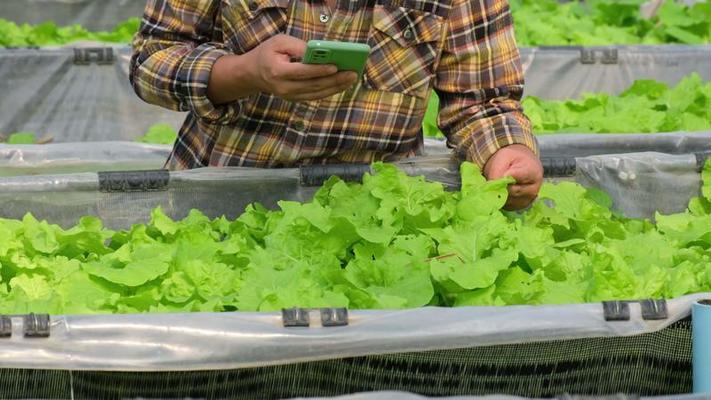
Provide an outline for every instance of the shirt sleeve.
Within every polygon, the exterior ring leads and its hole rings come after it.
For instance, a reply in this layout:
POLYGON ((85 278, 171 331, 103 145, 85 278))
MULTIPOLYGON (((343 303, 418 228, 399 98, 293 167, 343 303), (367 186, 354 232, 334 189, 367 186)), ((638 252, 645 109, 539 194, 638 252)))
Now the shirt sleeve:
POLYGON ((537 142, 532 133, 530 122, 523 112, 520 100, 523 93, 523 75, 518 48, 515 41, 512 18, 507 0, 454 0, 451 11, 441 59, 436 72, 434 87, 440 99, 440 111, 438 121, 440 128, 447 137, 448 144, 462 157, 483 167, 491 156, 502 147, 514 144, 523 144, 538 154, 537 142))
POLYGON ((220 0, 148 0, 140 29, 133 40, 133 53, 130 69, 130 79, 137 95, 147 102, 178 111, 190 111, 200 118, 212 123, 229 123, 237 113, 239 102, 216 106, 207 97, 207 88, 212 67, 219 58, 230 53, 223 48, 220 14, 220 0))

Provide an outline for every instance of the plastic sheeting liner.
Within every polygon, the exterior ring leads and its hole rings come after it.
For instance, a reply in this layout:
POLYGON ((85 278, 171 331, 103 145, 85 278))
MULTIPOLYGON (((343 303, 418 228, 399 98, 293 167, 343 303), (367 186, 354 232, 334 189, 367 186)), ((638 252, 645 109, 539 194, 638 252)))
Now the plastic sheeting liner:
MULTIPOLYGON (((108 141, 106 142, 88 142, 54 143, 39 145, 16 145, 0 144, 0 176, 39 175, 110 171, 128 171, 162 169, 172 149, 172 145, 162 145, 133 142, 108 141)), ((424 155, 436 155, 445 156, 451 154, 452 150, 446 147, 442 141, 425 138, 423 151, 424 155)))
MULTIPOLYGON (((536 137, 542 158, 565 157, 584 157, 596 155, 647 152, 656 152, 672 154, 687 154, 711 151, 711 132, 671 132, 664 133, 614 134, 615 133, 595 134, 565 133, 541 135, 536 137)), ((427 154, 439 154, 452 151, 446 147, 445 139, 437 139, 425 138, 427 154)))
MULTIPOLYGON (((535 400, 531 398, 503 395, 473 396, 429 397, 408 392, 396 391, 378 391, 376 392, 364 392, 341 396, 333 397, 324 397, 294 398, 291 400, 380 400, 424 400, 428 399, 447 400, 535 400)), ((711 395, 691 394, 683 394, 667 396, 640 397, 637 395, 633 395, 618 394, 614 396, 590 396, 562 395, 554 399, 563 400, 711 400, 711 395)))
MULTIPOLYGON (((37 175, 108 171, 119 171, 159 169, 163 167, 171 149, 171 145, 158 145, 130 142, 79 142, 77 143, 53 143, 42 145, 14 145, 0 144, 0 176, 37 175)), ((563 134, 547 135, 538 137, 542 158, 573 157, 583 157, 595 155, 653 151, 674 154, 685 154, 698 152, 711 151, 711 132, 686 133, 680 132, 664 134, 563 134)), ((448 149, 444 140, 425 138, 423 153, 429 156, 435 155, 447 156, 452 154, 452 149, 448 149)))
POLYGON ((55 142, 105 141, 110 140, 132 140, 144 134, 155 123, 167 123, 178 129, 185 118, 185 114, 146 104, 134 93, 128 78, 129 49, 125 47, 110 48, 116 61, 106 64, 74 65, 75 51, 71 48, 41 49, 0 49, 0 132, 7 134, 15 132, 34 132, 40 136, 51 135, 55 142))
POLYGON ((641 45, 637 46, 583 47, 570 46, 529 48, 521 49, 522 62, 526 79, 524 93, 548 99, 566 99, 577 98, 586 92, 602 92, 618 94, 625 90, 637 79, 652 79, 674 85, 684 77, 694 72, 699 73, 704 80, 711 80, 711 45, 641 45))
MULTIPOLYGON (((204 168, 190 171, 170 172, 168 184, 160 190, 132 192, 105 192, 100 189, 98 174, 92 173, 7 177, 0 177, 0 218, 22 218, 25 213, 31 212, 38 218, 47 220, 65 227, 73 226, 83 215, 94 215, 100 217, 109 229, 127 229, 133 224, 147 221, 153 208, 160 206, 173 219, 183 219, 192 208, 200 209, 209 217, 227 216, 234 219, 243 212, 245 206, 257 201, 268 207, 275 207, 278 200, 308 201, 317 188, 302 186, 299 169, 204 168)), ((671 213, 685 211, 690 198, 699 195, 701 182, 696 155, 671 155, 659 153, 633 153, 618 155, 604 155, 574 159, 575 179, 584 186, 599 188, 611 196, 614 208, 630 217, 653 218, 656 211, 671 213)), ((459 184, 458 167, 449 155, 436 155, 429 157, 415 157, 395 164, 411 175, 424 175, 427 179, 442 182, 451 188, 459 184)))
POLYGON ((542 157, 584 157, 596 155, 647 152, 655 152, 671 154, 688 154, 711 151, 711 132, 674 132, 670 133, 611 134, 550 134, 537 136, 542 157))
POLYGON ((82 142, 78 143, 57 143, 41 145, 6 145, 0 144, 0 176, 62 174, 88 172, 111 171, 148 170, 162 168, 170 153, 172 146, 127 142, 82 142))
POLYGON ((602 304, 446 308, 430 307, 400 310, 349 310, 349 326, 327 327, 315 326, 319 318, 312 315, 312 326, 308 328, 284 328, 280 313, 235 312, 231 313, 151 314, 51 316, 51 337, 44 339, 24 339, 22 318, 13 319, 13 338, 0 340, 0 362, 4 368, 58 369, 106 371, 170 371, 234 369, 371 355, 460 348, 581 338, 631 336, 660 330, 689 315, 694 302, 711 294, 696 294, 668 301, 668 320, 643 320, 638 303, 630 304, 631 316, 630 321, 605 321, 602 304))
POLYGON ((576 159, 576 181, 585 186, 598 188, 610 195, 613 201, 613 208, 632 218, 653 218, 656 212, 667 214, 682 212, 687 209, 689 199, 700 194, 701 182, 696 156, 692 155, 674 155, 649 152, 627 154, 594 156, 576 159))
MULTIPOLYGON (((98 173, 4 177, 0 177, 0 217, 21 219, 28 211, 36 217, 66 227, 72 226, 84 215, 99 216, 109 229, 128 229, 132 224, 148 222, 152 208, 159 206, 173 219, 182 219, 195 207, 212 218, 224 215, 231 219, 241 215, 248 204, 255 202, 274 208, 279 200, 308 201, 319 187, 302 186, 300 170, 296 168, 279 169, 231 168, 203 168, 194 170, 170 172, 168 184, 158 190, 119 192, 108 192, 101 189, 98 173)), ((414 157, 396 164, 410 175, 421 175, 449 186, 456 186, 459 182, 458 165, 446 156, 414 157)))

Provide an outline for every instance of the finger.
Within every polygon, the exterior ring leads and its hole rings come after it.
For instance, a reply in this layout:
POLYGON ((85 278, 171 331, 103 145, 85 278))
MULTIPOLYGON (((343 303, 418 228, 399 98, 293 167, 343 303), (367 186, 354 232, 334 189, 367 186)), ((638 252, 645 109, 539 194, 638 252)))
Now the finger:
POLYGON ((357 73, 344 71, 336 74, 325 77, 299 81, 292 81, 294 89, 300 93, 304 92, 304 93, 320 91, 331 88, 341 86, 350 86, 356 83, 357 77, 357 73))
POLYGON ((508 191, 509 195, 506 204, 504 208, 508 210, 513 210, 525 208, 533 202, 537 196, 539 188, 539 185, 535 184, 527 185, 521 185, 515 184, 508 187, 508 191))
POLYGON ((505 203, 504 209, 509 210, 519 210, 527 207, 538 197, 534 194, 527 194, 520 196, 510 196, 507 200, 506 205, 505 203))
POLYGON ((327 64, 305 64, 297 62, 284 62, 277 67, 275 73, 280 79, 297 81, 301 81, 325 77, 333 75, 337 73, 338 69, 335 65, 327 64))
POLYGON ((353 85, 357 79, 357 74, 350 72, 341 72, 332 76, 301 81, 291 81, 281 82, 280 86, 282 97, 292 99, 303 99, 312 94, 335 90, 338 92, 353 85))
POLYGON ((504 174, 510 176, 515 179, 517 184, 533 184, 541 181, 543 177, 542 175, 541 168, 535 165, 529 165, 513 164, 504 174))
POLYGON ((296 101, 307 101, 318 100, 332 96, 336 94, 344 91, 348 89, 351 85, 339 85, 341 86, 330 87, 319 91, 299 94, 291 97, 287 100, 296 101))
POLYGON ((521 185, 515 184, 508 187, 509 198, 526 198, 530 197, 533 198, 537 196, 539 188, 539 184, 521 185))
POLYGON ((519 198, 521 199, 509 199, 503 208, 508 211, 515 211, 522 210, 530 206, 534 199, 525 199, 519 198))
POLYGON ((307 47, 307 43, 300 39, 291 36, 280 34, 282 35, 275 36, 273 40, 274 46, 273 48, 276 52, 288 55, 291 58, 303 58, 307 47))

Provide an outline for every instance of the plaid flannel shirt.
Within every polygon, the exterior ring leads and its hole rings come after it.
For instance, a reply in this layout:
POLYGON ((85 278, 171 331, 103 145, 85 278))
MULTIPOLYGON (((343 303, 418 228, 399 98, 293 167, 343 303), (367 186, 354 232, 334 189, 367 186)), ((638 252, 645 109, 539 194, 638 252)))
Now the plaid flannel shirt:
POLYGON ((519 101, 523 92, 523 75, 514 35, 511 14, 506 0, 337 0, 337 6, 332 11, 324 0, 148 0, 140 30, 133 43, 134 53, 131 64, 131 80, 137 94, 146 101, 175 110, 190 111, 166 166, 172 169, 219 166, 275 167, 314 163, 368 163, 380 160, 393 160, 417 154, 423 144, 421 126, 431 89, 435 88, 440 98, 439 126, 460 157, 484 165, 490 156, 503 146, 522 143, 537 152, 537 145, 519 101), (362 79, 350 90, 319 101, 290 102, 266 93, 259 93, 225 105, 215 105, 207 97, 207 87, 212 66, 224 54, 244 54, 280 32, 304 40, 317 39, 368 43, 372 49, 362 79))

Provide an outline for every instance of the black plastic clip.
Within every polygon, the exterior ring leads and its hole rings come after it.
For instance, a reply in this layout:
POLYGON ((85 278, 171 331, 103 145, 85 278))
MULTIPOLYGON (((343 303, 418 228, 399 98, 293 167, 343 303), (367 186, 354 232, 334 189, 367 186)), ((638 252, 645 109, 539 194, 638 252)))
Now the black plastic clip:
POLYGON ((337 176, 347 182, 359 182, 365 173, 370 172, 370 165, 366 164, 331 164, 327 165, 308 165, 300 167, 300 177, 301 185, 308 187, 313 186, 321 186, 332 176, 337 176))
POLYGON ((588 48, 582 47, 580 50, 580 64, 596 64, 598 57, 598 53, 600 53, 600 62, 603 64, 617 64, 619 60, 619 53, 617 48, 588 48))
POLYGON ((640 301, 642 317, 645 320, 662 320, 668 318, 668 313, 666 300, 662 299, 648 299, 640 301))
POLYGON ((607 49, 602 49, 602 53, 601 62, 603 64, 617 64, 618 62, 618 49, 614 48, 605 48, 607 49))
POLYGON ((24 336, 28 338, 46 338, 50 336, 50 318, 48 314, 37 314, 31 313, 24 316, 24 322, 23 326, 24 330, 24 336))
POLYGON ((596 62, 595 49, 585 48, 584 47, 580 49, 580 60, 581 64, 595 64, 596 62))
POLYGON ((346 308, 320 308, 322 326, 326 327, 347 326, 349 322, 348 319, 348 312, 346 308))
POLYGON ((284 327, 309 327, 310 323, 309 310, 304 308, 292 308, 288 309, 282 309, 282 318, 284 327))
POLYGON ((115 61, 114 49, 110 47, 91 47, 87 48, 74 48, 74 65, 89 65, 93 63, 100 65, 112 65, 115 61))
POLYGON ((630 319, 630 309, 628 303, 624 301, 603 301, 602 303, 603 305, 604 317, 606 321, 626 321, 630 319))
POLYGON ((2 315, 1 317, 0 315, 0 338, 8 338, 12 336, 12 321, 10 317, 6 315, 2 315))
POLYGON ((151 170, 147 171, 128 171, 98 172, 99 188, 101 192, 139 192, 158 191, 165 190, 170 181, 170 173, 166 170, 151 170))
POLYGON ((629 303, 639 303, 641 308, 642 320, 660 320, 668 318, 668 312, 666 300, 662 299, 644 299, 646 300, 632 301, 606 301, 602 302, 605 321, 625 321, 630 320, 630 314, 629 303))

